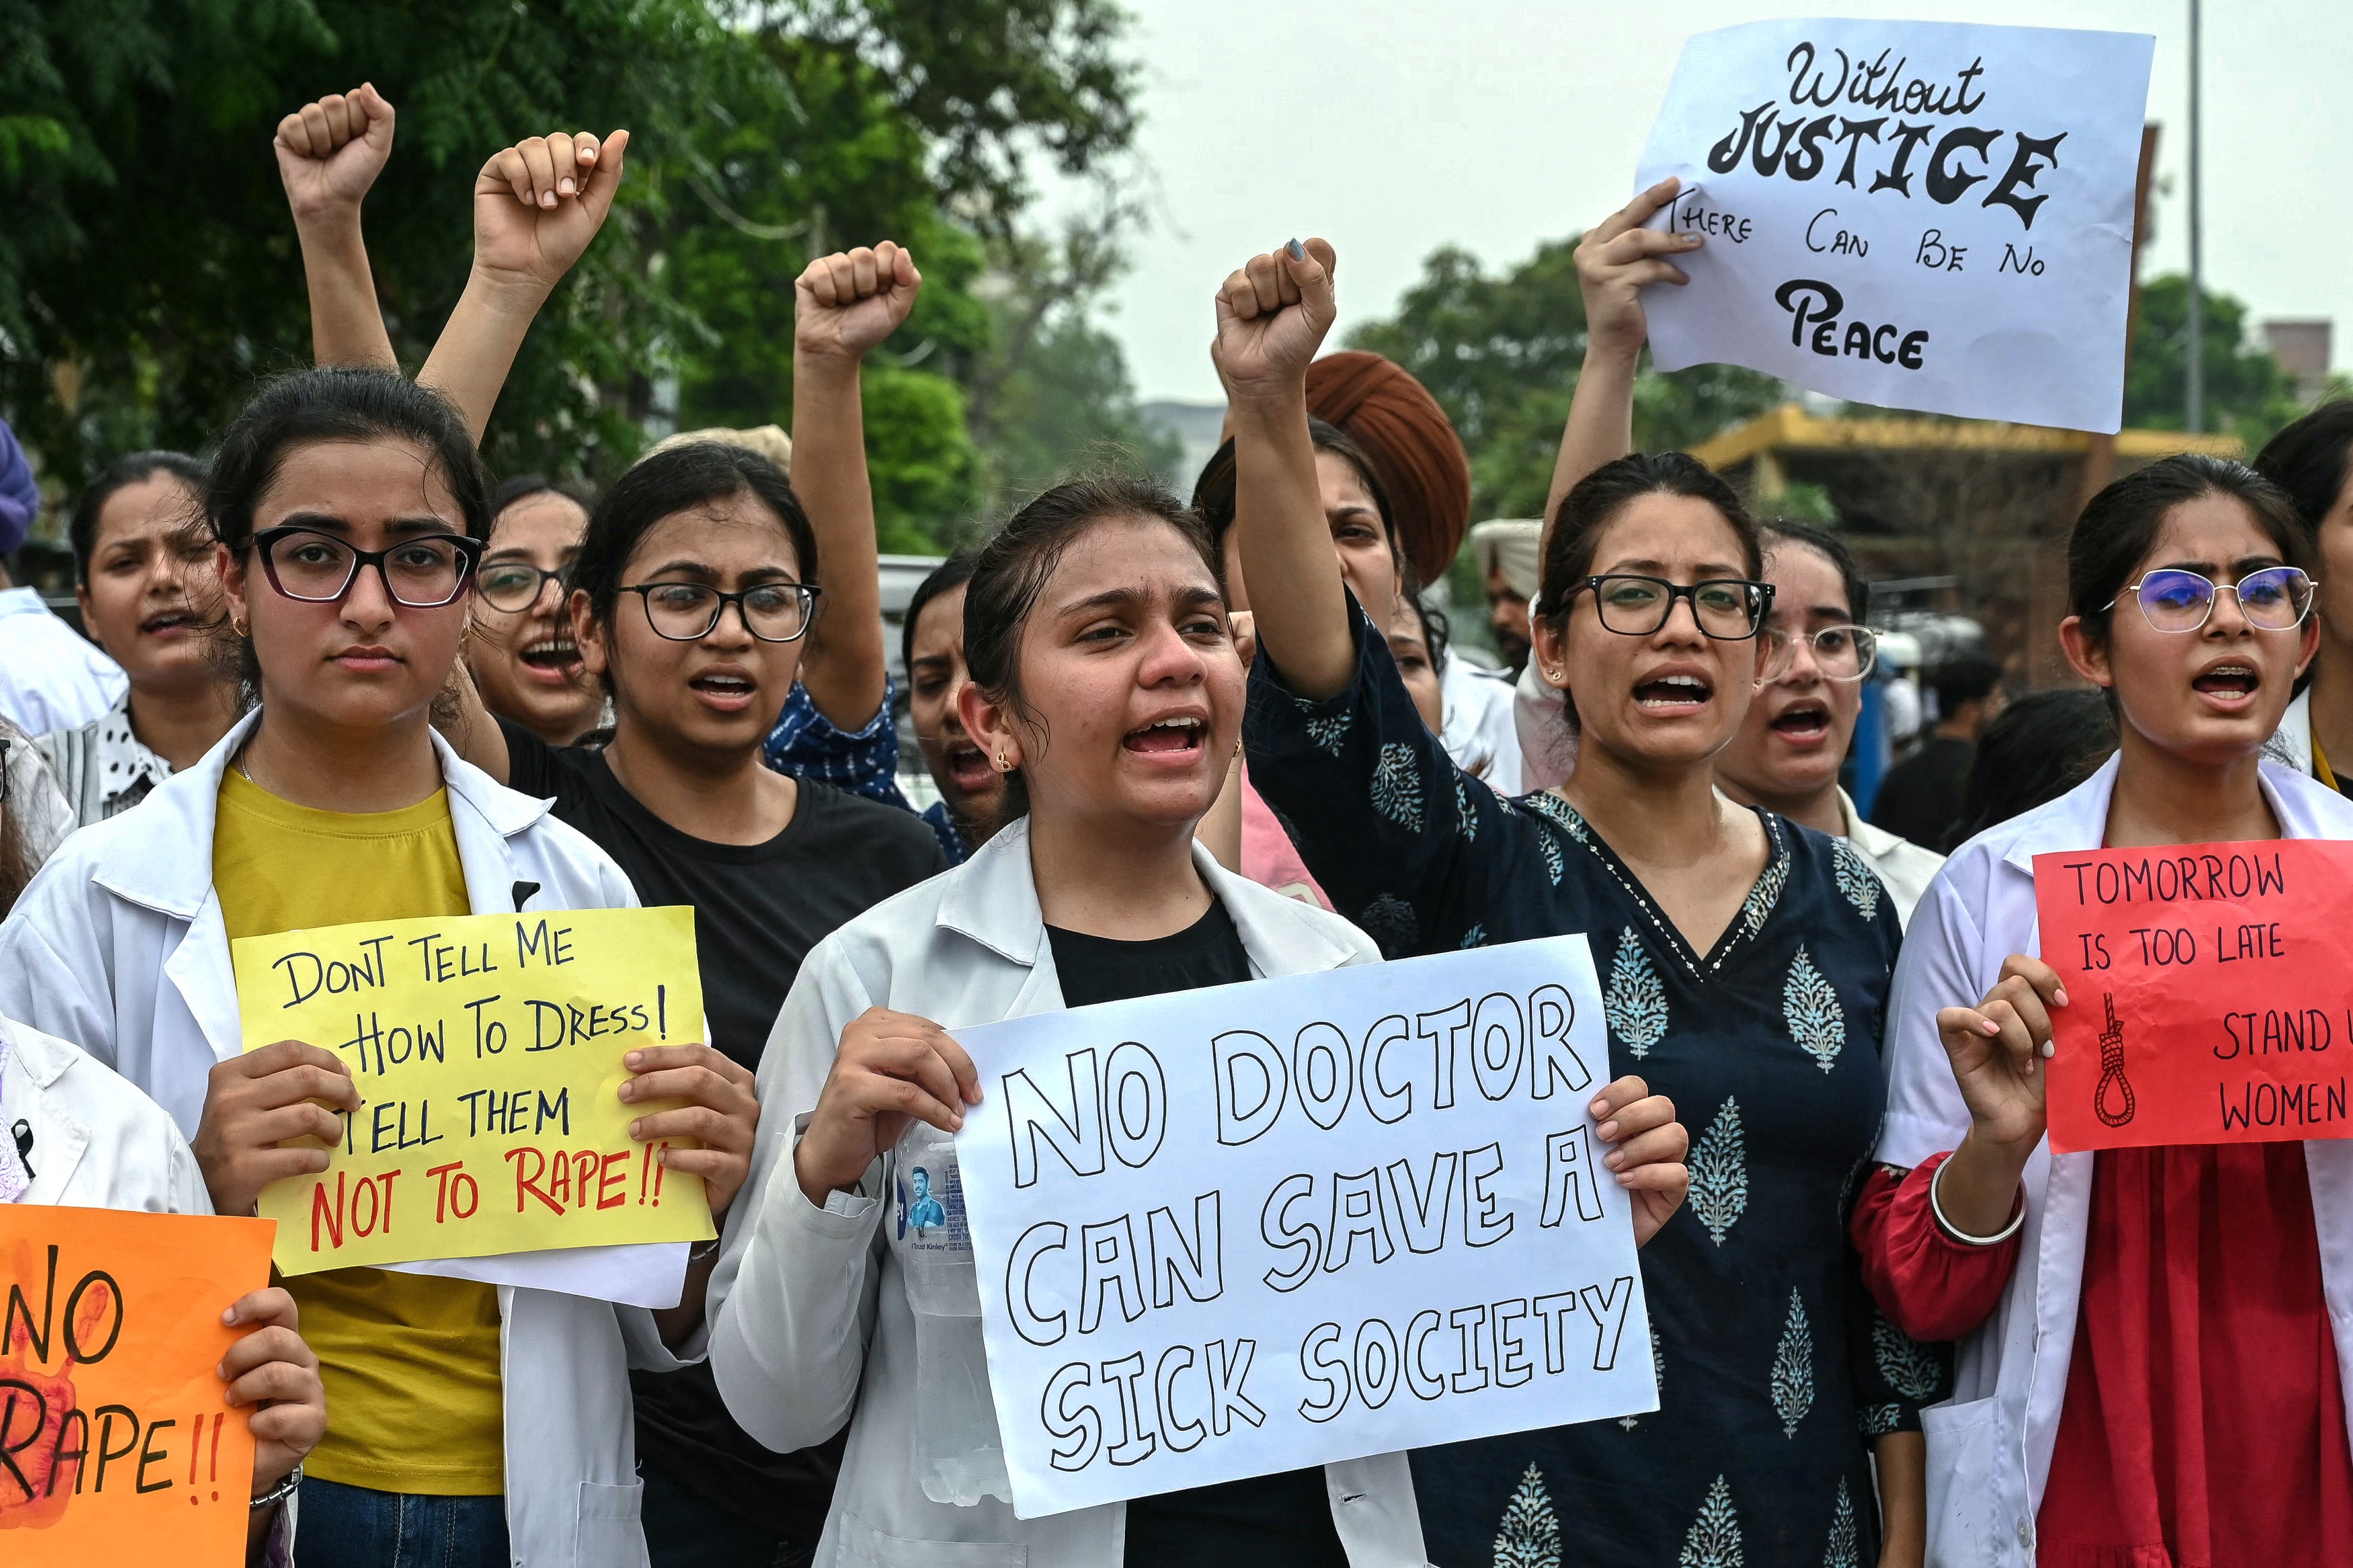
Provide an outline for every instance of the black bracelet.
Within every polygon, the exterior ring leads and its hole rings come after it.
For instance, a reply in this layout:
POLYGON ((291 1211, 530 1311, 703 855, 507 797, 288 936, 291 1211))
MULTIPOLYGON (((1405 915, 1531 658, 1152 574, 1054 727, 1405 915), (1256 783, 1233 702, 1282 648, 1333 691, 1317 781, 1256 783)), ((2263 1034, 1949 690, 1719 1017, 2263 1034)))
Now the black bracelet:
POLYGON ((299 1463, 267 1494, 252 1499, 249 1506, 251 1510, 258 1510, 278 1504, 292 1495, 301 1485, 303 1479, 302 1466, 299 1463))

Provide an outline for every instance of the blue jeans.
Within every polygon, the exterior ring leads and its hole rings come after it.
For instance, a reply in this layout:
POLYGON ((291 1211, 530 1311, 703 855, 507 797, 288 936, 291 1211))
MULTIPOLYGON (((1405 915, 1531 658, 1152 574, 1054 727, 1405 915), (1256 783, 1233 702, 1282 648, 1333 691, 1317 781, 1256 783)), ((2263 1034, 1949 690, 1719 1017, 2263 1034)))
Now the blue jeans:
POLYGON ((383 1492, 311 1478, 300 1488, 295 1560, 304 1568, 509 1568, 511 1554, 502 1496, 438 1497, 383 1492))

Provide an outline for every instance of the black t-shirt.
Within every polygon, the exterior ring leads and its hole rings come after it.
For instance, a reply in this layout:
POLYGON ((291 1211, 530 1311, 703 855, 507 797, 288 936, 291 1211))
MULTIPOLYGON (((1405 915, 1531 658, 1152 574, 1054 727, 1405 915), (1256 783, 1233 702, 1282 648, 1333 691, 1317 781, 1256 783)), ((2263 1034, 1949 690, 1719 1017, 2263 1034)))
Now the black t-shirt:
MULTIPOLYGON (((772 1026, 808 951, 824 936, 878 902, 946 868, 930 826, 910 813, 802 778, 792 820, 764 845, 732 846, 698 839, 667 825, 624 790, 597 750, 551 747, 528 731, 501 720, 510 753, 510 785, 521 793, 554 798, 554 815, 604 848, 627 873, 643 904, 693 906, 699 965, 712 1047, 755 1071, 772 1026)), ((706 1363, 671 1373, 633 1373, 638 1457, 698 1500, 799 1546, 812 1545, 822 1530, 844 1438, 792 1455, 775 1455, 739 1427, 726 1412, 706 1363)))
POLYGON ((1948 834, 1957 824, 1962 811, 1962 787, 1976 751, 1972 742, 1931 734, 1915 754, 1890 770, 1883 781, 1871 815, 1873 824, 1916 844, 1941 849, 1948 834))
MULTIPOLYGON (((1346 1558, 1333 1522, 1324 1470, 1312 1468, 1133 1500, 1129 1504, 1124 1568, 1234 1568, 1244 1563, 1282 1563, 1287 1568, 1345 1568, 1346 1558)), ((1110 940, 1049 926, 1049 935, 1066 1005, 1079 1006, 1249 980, 1249 962, 1233 921, 1215 901, 1194 926, 1167 937, 1141 942, 1110 940)))

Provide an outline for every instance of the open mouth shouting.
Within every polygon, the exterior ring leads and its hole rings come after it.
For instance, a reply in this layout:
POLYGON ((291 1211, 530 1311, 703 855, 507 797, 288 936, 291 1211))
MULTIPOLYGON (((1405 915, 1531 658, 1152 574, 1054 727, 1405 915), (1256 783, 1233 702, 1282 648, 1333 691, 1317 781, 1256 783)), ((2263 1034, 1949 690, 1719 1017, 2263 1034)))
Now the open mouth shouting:
POLYGON ((691 679, 688 684, 708 709, 719 713, 732 715, 749 709, 756 694, 757 684, 748 673, 737 668, 722 666, 704 670, 691 679))
POLYGON ((968 739, 957 738, 950 742, 944 753, 944 764, 951 784, 967 794, 987 788, 995 773, 983 751, 968 739))
POLYGON ((2191 687, 2212 705, 2227 711, 2237 711, 2251 704, 2261 683, 2261 674, 2253 664, 2241 659, 2229 659, 2211 665, 2192 679, 2191 687))
POLYGON ((1677 672, 1655 676, 1636 685, 1633 689, 1634 701, 1644 713, 1661 716, 1675 716, 1699 712, 1713 700, 1713 686, 1701 675, 1677 672))
POLYGON ((516 650, 516 658, 537 680, 549 685, 566 684, 577 677, 582 667, 578 650, 569 634, 558 633, 528 641, 516 650))
POLYGON ((1191 762, 1198 757, 1208 734, 1206 719, 1198 715, 1179 715, 1167 718, 1128 732, 1123 739, 1123 748, 1131 752, 1172 762, 1191 762))
POLYGON ((142 636, 153 637, 165 641, 178 640, 200 629, 202 623, 192 610, 183 606, 161 611, 139 622, 138 630, 142 636))
POLYGON ((1802 699, 1769 721, 1769 727, 1774 733, 1788 743, 1799 746, 1820 745, 1830 734, 1831 718, 1827 706, 1820 701, 1802 699))

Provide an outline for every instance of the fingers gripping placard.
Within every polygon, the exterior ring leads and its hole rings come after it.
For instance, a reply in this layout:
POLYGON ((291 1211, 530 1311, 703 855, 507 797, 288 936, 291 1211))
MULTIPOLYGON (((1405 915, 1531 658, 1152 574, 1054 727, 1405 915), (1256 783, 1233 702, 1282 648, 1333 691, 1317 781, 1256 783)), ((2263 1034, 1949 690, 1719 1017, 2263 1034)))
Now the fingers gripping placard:
POLYGON ((2348 1074, 2353 1072, 2353 977, 2342 963, 2342 936, 2353 916, 2353 845, 2309 839, 2038 855, 2034 866, 2043 960, 2061 974, 2071 1005, 2052 1011, 2053 1046, 2047 1095, 2049 1133, 2054 1150, 2334 1138, 2353 1132, 2348 1074))
POLYGON ((349 1068, 362 1098, 322 1174, 283 1179, 264 1190, 259 1212, 280 1222, 275 1258, 282 1273, 627 1243, 698 1240, 715 1235, 700 1179, 662 1166, 660 1145, 632 1142, 630 1122, 670 1103, 618 1100, 629 1049, 700 1041, 704 1025, 690 909, 677 907, 471 916, 355 924, 239 940, 232 944, 246 1050, 292 1038, 335 1052, 349 1068))
POLYGON ((1677 256, 1690 283, 1645 290, 1651 349, 1664 370, 1708 361, 1744 364, 1818 391, 1878 405, 2110 432, 2118 428, 2138 153, 2154 39, 2148 36, 1932 23, 1819 19, 1752 23, 1700 35, 1687 43, 1640 164, 1638 185, 1680 177, 1683 192, 1651 222, 1655 228, 1704 237, 1702 249, 1677 256))
POLYGON ((220 1568, 243 1562, 255 1444, 244 1411, 228 1407, 216 1367, 238 1334, 220 1321, 226 1308, 268 1281, 271 1225, 267 1222, 9 1204, 0 1206, 0 1562, 42 1568, 153 1562, 220 1568))
POLYGON ((1655 1409, 1655 1391, 1647 1330, 1628 1201, 1607 1170, 1587 1107, 1609 1078, 1601 1005, 1589 952, 1581 935, 1138 1000, 955 1031, 980 1069, 986 1096, 956 1139, 964 1205, 971 1229, 992 1390, 1017 1510, 1023 1517, 1417 1446, 1655 1409))

